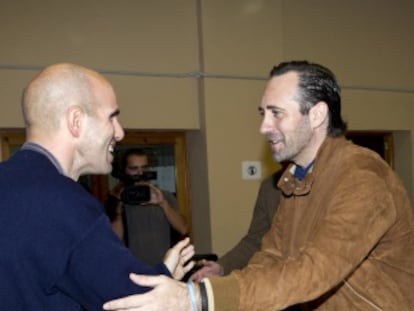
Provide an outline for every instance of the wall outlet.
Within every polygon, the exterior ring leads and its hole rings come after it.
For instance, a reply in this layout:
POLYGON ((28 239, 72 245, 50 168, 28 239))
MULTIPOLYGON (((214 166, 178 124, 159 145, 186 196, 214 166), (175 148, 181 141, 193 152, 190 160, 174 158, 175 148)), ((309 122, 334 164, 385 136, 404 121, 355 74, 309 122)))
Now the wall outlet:
POLYGON ((261 178, 262 173, 261 162, 259 161, 243 161, 242 164, 242 179, 247 180, 256 180, 261 178))

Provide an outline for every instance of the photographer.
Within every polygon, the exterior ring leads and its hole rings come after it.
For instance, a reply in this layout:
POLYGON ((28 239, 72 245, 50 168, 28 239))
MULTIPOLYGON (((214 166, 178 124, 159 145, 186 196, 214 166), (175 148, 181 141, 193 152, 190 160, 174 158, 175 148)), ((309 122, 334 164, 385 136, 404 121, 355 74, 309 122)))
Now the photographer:
POLYGON ((108 198, 106 206, 107 214, 111 220, 113 229, 131 250, 133 254, 150 264, 159 262, 174 241, 172 241, 172 233, 176 232, 180 236, 185 236, 188 232, 187 224, 184 218, 179 212, 177 200, 172 193, 162 190, 150 183, 150 179, 155 179, 154 173, 149 170, 148 156, 143 149, 135 148, 126 151, 122 159, 121 167, 122 171, 119 182, 112 190, 108 198))

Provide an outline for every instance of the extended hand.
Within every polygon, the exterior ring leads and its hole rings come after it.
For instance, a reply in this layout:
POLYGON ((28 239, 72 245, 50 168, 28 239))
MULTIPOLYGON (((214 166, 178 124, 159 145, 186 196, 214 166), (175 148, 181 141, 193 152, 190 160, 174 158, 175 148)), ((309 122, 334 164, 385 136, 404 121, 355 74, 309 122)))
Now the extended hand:
POLYGON ((167 267, 175 279, 179 280, 183 278, 186 273, 192 269, 194 265, 194 261, 188 261, 193 257, 195 252, 194 250, 194 246, 190 243, 190 239, 187 237, 176 244, 168 250, 164 258, 164 263, 167 267))
POLYGON ((202 260, 202 263, 203 267, 191 275, 190 279, 196 282, 200 282, 203 278, 214 275, 218 276, 222 276, 224 273, 223 268, 216 262, 212 261, 202 260))
POLYGON ((153 287, 153 290, 143 294, 132 295, 105 303, 103 307, 104 310, 121 311, 192 311, 188 290, 186 284, 162 275, 158 276, 148 276, 132 274, 131 273, 130 278, 136 284, 143 286, 153 287))

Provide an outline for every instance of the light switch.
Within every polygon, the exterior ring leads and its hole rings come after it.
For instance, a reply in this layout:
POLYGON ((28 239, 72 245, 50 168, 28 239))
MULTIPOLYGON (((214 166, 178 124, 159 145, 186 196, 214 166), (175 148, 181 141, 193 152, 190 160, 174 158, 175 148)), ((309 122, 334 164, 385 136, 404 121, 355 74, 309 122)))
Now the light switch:
POLYGON ((260 179, 262 174, 261 163, 260 161, 243 161, 242 164, 242 179, 247 180, 255 180, 260 179))

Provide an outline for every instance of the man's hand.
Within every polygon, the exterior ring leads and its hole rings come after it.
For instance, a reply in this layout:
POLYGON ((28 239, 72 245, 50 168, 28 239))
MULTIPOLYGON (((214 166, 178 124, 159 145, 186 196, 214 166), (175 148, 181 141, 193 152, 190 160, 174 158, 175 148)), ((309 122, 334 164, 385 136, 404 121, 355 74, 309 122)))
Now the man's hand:
POLYGON ((134 283, 142 286, 153 287, 153 289, 147 293, 134 295, 110 301, 103 305, 103 310, 122 311, 192 311, 188 290, 186 284, 162 275, 156 276, 148 276, 132 274, 131 273, 130 278, 134 283))
POLYGON ((215 276, 220 276, 224 275, 224 271, 222 266, 221 266, 216 262, 212 261, 202 260, 202 263, 203 267, 191 275, 190 279, 195 282, 200 282, 203 278, 214 275, 215 276))
POLYGON ((147 182, 145 182, 145 185, 148 185, 150 188, 150 201, 143 204, 151 204, 160 205, 165 202, 164 194, 162 192, 159 188, 152 184, 147 182))
POLYGON ((194 246, 190 243, 190 239, 187 237, 179 242, 168 250, 164 258, 164 263, 167 267, 173 276, 175 280, 179 280, 183 278, 185 274, 193 268, 195 264, 194 261, 188 261, 193 257, 195 252, 194 250, 194 246))
POLYGON ((121 181, 119 181, 113 188, 110 193, 111 195, 115 197, 119 200, 121 199, 121 195, 124 190, 125 186, 123 182, 121 181))

